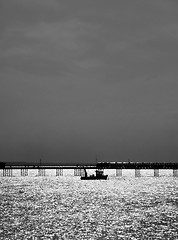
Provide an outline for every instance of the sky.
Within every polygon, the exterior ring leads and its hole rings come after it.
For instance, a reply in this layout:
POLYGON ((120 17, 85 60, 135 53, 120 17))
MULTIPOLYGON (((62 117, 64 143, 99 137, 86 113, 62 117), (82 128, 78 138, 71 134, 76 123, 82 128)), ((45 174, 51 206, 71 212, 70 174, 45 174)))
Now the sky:
POLYGON ((111 0, 98 0, 94 1, 88 0, 0 0, 0 161, 11 162, 39 162, 41 157, 43 163, 74 164, 96 163, 96 156, 99 161, 125 161, 178 162, 178 18, 178 2, 174 0, 111 0))

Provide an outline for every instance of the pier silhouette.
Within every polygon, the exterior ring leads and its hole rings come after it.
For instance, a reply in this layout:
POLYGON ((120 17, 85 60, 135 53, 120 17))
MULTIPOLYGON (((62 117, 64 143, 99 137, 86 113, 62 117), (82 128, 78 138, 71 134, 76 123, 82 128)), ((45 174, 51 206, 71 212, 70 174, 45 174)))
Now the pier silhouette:
POLYGON ((148 169, 152 169, 153 171, 153 176, 158 177, 159 177, 161 168, 162 169, 172 169, 172 176, 174 177, 178 177, 178 163, 172 162, 129 162, 99 162, 95 164, 97 165, 86 165, 82 164, 78 165, 74 165, 68 166, 70 165, 50 164, 41 164, 41 160, 39 164, 33 164, 19 163, 21 164, 13 163, 5 163, 1 162, 0 164, 0 168, 2 172, 1 175, 5 177, 12 177, 13 175, 13 171, 19 169, 21 174, 20 175, 26 177, 24 176, 29 176, 29 171, 32 169, 36 171, 36 176, 47 176, 47 170, 54 169, 55 171, 55 176, 63 176, 63 170, 68 169, 73 169, 73 175, 76 176, 83 176, 84 174, 84 168, 89 170, 90 169, 97 169, 101 170, 110 169, 115 169, 115 176, 120 177, 122 177, 123 170, 126 169, 135 169, 135 177, 141 177, 141 170, 148 169))

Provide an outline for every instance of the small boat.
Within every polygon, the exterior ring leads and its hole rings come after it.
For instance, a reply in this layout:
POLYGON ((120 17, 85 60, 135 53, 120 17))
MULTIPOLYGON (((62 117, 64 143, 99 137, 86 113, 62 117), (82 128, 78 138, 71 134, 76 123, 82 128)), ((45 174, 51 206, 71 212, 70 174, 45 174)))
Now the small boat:
POLYGON ((108 176, 109 175, 104 175, 103 170, 98 170, 94 171, 96 172, 96 175, 93 174, 88 176, 87 173, 86 169, 84 167, 85 175, 86 176, 81 176, 81 180, 107 180, 108 176))

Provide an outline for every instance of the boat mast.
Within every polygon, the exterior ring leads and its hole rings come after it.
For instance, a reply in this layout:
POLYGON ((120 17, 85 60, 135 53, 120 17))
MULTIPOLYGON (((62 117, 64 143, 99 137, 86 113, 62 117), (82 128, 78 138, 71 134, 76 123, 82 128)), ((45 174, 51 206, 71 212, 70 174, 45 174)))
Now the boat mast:
POLYGON ((85 177, 87 177, 87 172, 84 166, 83 168, 85 173, 85 177))

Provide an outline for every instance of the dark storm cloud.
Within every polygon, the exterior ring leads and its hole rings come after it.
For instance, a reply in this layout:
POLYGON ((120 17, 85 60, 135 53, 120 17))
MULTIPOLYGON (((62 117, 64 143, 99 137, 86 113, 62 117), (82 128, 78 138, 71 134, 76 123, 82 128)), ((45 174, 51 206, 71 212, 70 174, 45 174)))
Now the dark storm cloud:
POLYGON ((141 161, 145 160, 156 161, 160 160, 169 161, 177 161, 177 92, 178 86, 177 79, 178 71, 177 67, 178 57, 178 6, 176 1, 114 1, 110 3, 106 1, 54 1, 41 0, 35 1, 23 0, 7 1, 0 2, 0 93, 1 99, 0 103, 1 115, 0 125, 1 131, 1 159, 10 160, 26 159, 28 161, 39 159, 43 154, 44 159, 64 162, 89 161, 95 158, 96 153, 104 160, 124 160, 128 158, 141 161))

